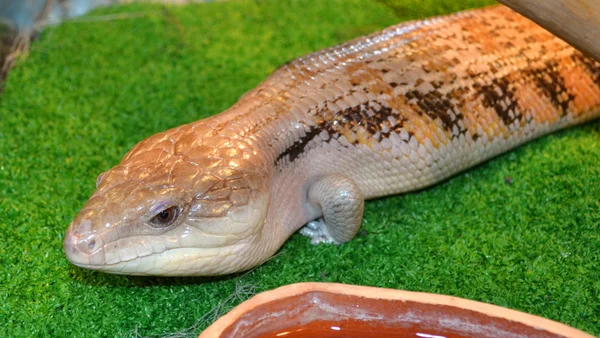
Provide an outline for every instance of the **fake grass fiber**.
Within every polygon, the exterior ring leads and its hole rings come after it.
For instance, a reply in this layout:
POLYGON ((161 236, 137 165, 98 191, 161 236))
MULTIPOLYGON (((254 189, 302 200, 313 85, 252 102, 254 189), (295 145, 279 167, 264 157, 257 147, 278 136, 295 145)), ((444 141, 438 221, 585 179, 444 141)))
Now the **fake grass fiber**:
POLYGON ((100 337, 162 335, 195 336, 210 322, 254 293, 301 281, 338 282, 446 294, 495 304, 556 320, 596 335, 600 334, 600 165, 600 124, 596 122, 545 137, 424 191, 367 202, 362 234, 349 243, 339 246, 327 245, 311 246, 308 239, 295 234, 272 260, 251 272, 222 278, 135 278, 88 271, 70 265, 62 252, 64 230, 93 191, 97 175, 115 165, 135 143, 155 133, 223 111, 277 67, 292 58, 404 21, 492 3, 474 0, 457 4, 451 1, 287 1, 265 0, 202 4, 177 7, 135 4, 98 10, 87 16, 46 30, 10 74, 0 99, 0 337, 100 337))

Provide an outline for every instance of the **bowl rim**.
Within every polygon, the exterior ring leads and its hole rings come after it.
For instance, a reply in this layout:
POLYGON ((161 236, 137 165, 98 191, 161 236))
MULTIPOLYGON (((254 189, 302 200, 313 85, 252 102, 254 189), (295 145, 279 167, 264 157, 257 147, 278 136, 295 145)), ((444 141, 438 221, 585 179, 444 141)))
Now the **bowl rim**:
POLYGON ((454 307, 477 312, 487 316, 513 321, 534 328, 538 328, 560 336, 578 338, 591 338, 595 337, 587 333, 552 320, 499 306, 448 295, 400 290, 395 289, 335 283, 311 282, 305 282, 287 285, 260 293, 243 302, 217 320, 199 335, 199 338, 218 337, 233 323, 245 314, 262 305, 277 300, 300 296, 307 293, 322 292, 373 299, 381 299, 412 302, 431 305, 454 307))

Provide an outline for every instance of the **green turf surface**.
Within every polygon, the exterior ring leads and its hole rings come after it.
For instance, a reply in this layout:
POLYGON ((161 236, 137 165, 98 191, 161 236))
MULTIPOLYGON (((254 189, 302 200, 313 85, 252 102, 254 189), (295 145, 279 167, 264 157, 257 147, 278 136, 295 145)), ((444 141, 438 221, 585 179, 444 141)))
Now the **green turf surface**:
POLYGON ((259 292, 294 282, 313 281, 340 282, 447 294, 509 307, 563 322, 596 335, 600 334, 600 166, 600 123, 593 123, 546 137, 422 192, 367 202, 362 235, 344 246, 311 246, 308 239, 296 234, 271 261, 247 274, 218 278, 132 278, 82 270, 69 264, 62 251, 63 232, 94 189, 95 177, 115 164, 136 142, 159 131, 220 112, 261 81, 280 64, 301 55, 401 21, 485 4, 491 1, 471 1, 458 7, 453 1, 283 1, 269 0, 168 7, 153 5, 131 5, 98 10, 87 17, 129 12, 129 18, 106 21, 80 20, 45 30, 30 52, 10 74, 0 104, 0 336, 27 337, 157 335, 188 329, 207 313, 188 336, 194 336, 212 320, 213 309, 227 310, 249 296, 243 293, 231 298, 240 285, 259 292))

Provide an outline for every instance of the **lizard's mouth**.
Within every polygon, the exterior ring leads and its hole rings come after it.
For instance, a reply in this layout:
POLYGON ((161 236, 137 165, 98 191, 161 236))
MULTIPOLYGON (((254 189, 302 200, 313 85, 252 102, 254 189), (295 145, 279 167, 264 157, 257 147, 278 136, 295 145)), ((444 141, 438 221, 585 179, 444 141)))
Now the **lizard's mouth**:
POLYGON ((111 243, 104 244, 100 236, 92 235, 81 237, 74 233, 70 232, 66 235, 63 245, 68 260, 73 264, 79 267, 115 274, 166 276, 191 276, 196 275, 200 276, 219 275, 237 271, 235 260, 240 258, 240 251, 244 250, 245 244, 239 243, 223 247, 207 248, 183 247, 167 248, 165 244, 159 245, 160 238, 151 238, 154 236, 138 236, 126 239, 121 239, 111 243))

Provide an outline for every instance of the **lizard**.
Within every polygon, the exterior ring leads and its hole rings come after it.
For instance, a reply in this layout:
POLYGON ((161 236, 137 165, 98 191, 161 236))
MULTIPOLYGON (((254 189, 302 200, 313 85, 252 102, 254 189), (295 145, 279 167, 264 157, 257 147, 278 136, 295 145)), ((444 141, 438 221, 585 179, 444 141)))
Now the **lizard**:
POLYGON ((179 276, 220 275, 247 270, 266 262, 298 229, 314 243, 346 243, 356 235, 361 225, 365 200, 422 189, 442 181, 466 169, 545 134, 594 119, 600 115, 600 64, 507 7, 495 6, 403 23, 285 63, 223 113, 153 135, 134 146, 119 164, 98 177, 95 192, 69 226, 63 243, 67 258, 77 266, 119 274, 179 276))

